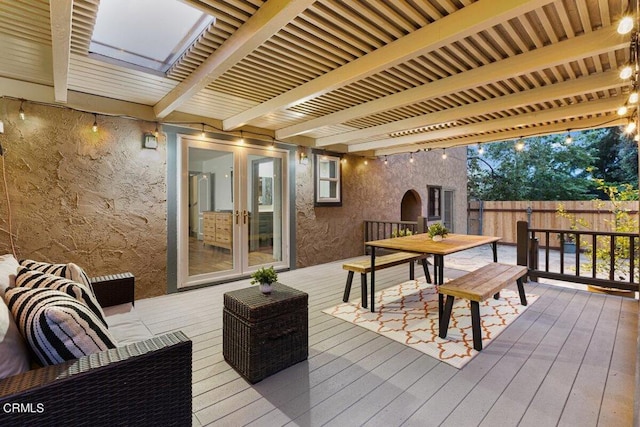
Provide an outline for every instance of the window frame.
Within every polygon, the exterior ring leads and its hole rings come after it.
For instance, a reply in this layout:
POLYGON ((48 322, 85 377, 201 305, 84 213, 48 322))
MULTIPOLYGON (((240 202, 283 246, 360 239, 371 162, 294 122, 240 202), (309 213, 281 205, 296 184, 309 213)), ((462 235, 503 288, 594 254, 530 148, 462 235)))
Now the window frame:
POLYGON ((342 206, 342 157, 334 154, 320 153, 314 153, 314 206, 319 207, 325 207, 342 206), (328 160, 336 163, 336 177, 323 178, 320 174, 320 162, 328 160), (320 198, 319 190, 322 182, 336 182, 336 197, 330 198, 320 198))
POLYGON ((438 220, 442 220, 442 208, 443 196, 442 186, 427 186, 427 218, 429 221, 438 220))

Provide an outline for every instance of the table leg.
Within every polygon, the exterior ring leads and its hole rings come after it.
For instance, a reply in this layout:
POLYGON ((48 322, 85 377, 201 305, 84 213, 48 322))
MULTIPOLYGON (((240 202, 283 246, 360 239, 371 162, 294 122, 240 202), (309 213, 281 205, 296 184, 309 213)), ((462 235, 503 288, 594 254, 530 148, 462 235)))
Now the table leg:
POLYGON ((491 243, 493 254, 493 261, 496 262, 498 261, 497 252, 497 242, 492 242, 494 243, 491 243))
POLYGON ((442 255, 434 255, 434 268, 438 273, 437 272, 436 284, 439 285, 443 284, 444 278, 444 256, 442 255))
MULTIPOLYGON (((376 247, 372 245, 371 250, 371 285, 370 304, 370 308, 371 312, 375 312, 375 267, 376 247)), ((366 301, 363 302, 365 309, 366 307, 366 301)))

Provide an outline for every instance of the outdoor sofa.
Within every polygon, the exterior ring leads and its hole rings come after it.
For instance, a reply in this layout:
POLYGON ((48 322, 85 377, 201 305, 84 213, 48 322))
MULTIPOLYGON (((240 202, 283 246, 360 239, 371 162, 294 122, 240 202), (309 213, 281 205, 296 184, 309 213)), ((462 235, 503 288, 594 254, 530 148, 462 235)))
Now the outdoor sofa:
MULTIPOLYGON (((122 341, 118 338, 117 347, 53 365, 39 367, 0 380, 0 425, 66 425, 117 426, 173 425, 182 426, 192 424, 192 342, 180 331, 157 336, 150 334, 137 315, 134 306, 134 276, 126 273, 90 279, 96 299, 104 311, 106 320, 114 336, 130 336, 122 341)), ((0 361, 5 356, 0 345, 0 361)))

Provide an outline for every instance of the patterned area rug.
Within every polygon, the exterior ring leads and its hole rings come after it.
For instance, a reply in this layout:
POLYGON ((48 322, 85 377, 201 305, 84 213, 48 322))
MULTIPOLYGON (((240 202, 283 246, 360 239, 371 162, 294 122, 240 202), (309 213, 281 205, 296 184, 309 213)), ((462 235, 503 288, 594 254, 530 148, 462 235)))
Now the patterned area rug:
MULTIPOLYGON (((362 308, 359 299, 323 310, 323 312, 386 336, 447 363, 460 369, 478 353, 473 347, 470 306, 469 301, 457 298, 453 309, 446 340, 438 337, 438 295, 434 285, 429 284, 423 279, 408 281, 376 293, 376 312, 372 313, 369 309, 362 308)), ((505 288, 498 301, 491 298, 480 305, 483 351, 486 351, 487 345, 532 304, 537 300, 538 296, 526 293, 528 306, 522 306, 517 292, 505 288)))

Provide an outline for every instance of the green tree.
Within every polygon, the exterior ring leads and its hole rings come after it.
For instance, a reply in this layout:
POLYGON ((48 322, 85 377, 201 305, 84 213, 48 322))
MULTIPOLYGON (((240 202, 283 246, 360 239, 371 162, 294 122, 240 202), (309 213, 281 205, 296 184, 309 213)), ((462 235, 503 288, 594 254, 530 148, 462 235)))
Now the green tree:
POLYGON ((581 135, 575 135, 573 144, 564 144, 565 137, 561 135, 528 138, 522 151, 515 150, 515 141, 487 144, 484 148, 485 153, 480 157, 475 149, 469 149, 468 186, 469 197, 482 200, 582 200, 590 198, 595 186, 588 171, 594 161, 594 152, 589 140, 581 135))
MULTIPOLYGON (((585 131, 584 136, 595 152, 595 157, 592 174, 594 178, 602 180, 606 185, 613 186, 625 184, 630 184, 637 189, 638 182, 638 152, 636 143, 622 131, 621 127, 613 127, 609 128, 585 131)), ((607 195, 600 190, 597 196, 602 197, 607 195)))

